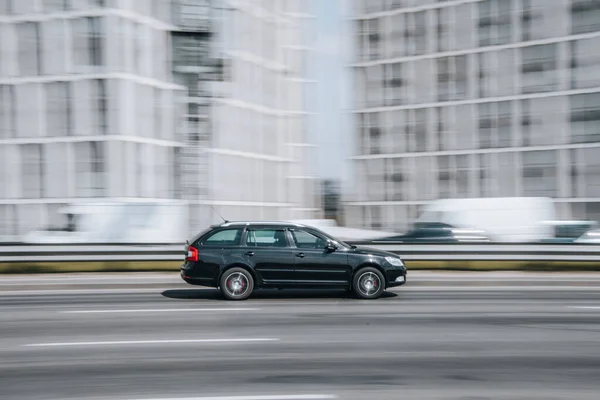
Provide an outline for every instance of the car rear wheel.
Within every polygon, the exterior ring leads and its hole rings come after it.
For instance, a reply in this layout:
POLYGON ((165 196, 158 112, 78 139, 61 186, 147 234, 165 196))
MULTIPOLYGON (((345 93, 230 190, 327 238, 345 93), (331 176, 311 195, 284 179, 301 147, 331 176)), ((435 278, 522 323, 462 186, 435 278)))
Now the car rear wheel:
POLYGON ((377 299, 382 295, 385 289, 384 278, 381 272, 375 268, 371 267, 367 267, 358 271, 355 275, 353 281, 353 290, 356 295, 363 299, 377 299))
POLYGON ((220 291, 227 300, 246 300, 251 294, 254 287, 254 280, 251 274, 244 269, 235 267, 224 272, 220 280, 220 291))

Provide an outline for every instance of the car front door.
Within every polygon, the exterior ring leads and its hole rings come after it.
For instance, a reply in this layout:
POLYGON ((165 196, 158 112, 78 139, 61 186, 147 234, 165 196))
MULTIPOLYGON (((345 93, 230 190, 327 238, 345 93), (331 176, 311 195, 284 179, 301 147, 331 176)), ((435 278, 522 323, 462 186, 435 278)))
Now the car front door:
POLYGON ((300 228, 292 228, 290 234, 294 248, 295 272, 295 282, 300 285, 315 286, 323 285, 324 286, 336 285, 344 286, 350 283, 352 269, 348 262, 348 255, 347 250, 341 247, 333 251, 327 250, 328 239, 317 232, 300 228))
POLYGON ((247 263, 253 267, 264 285, 290 284, 294 282, 294 255, 292 247, 291 247, 284 228, 265 227, 247 228, 245 239, 245 249, 244 256, 247 263))

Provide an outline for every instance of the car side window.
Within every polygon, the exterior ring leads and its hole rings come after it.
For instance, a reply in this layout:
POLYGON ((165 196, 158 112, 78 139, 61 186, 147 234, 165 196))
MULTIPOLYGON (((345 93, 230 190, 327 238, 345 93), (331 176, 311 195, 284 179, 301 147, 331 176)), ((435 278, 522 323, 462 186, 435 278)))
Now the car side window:
POLYGON ((273 247, 284 248, 288 246, 285 230, 281 229, 249 229, 246 238, 246 246, 257 247, 273 247))
POLYGON ((238 246, 240 243, 242 231, 242 228, 237 228, 235 229, 227 229, 221 230, 209 236, 202 241, 202 245, 209 246, 238 246))
POLYGON ((292 236, 295 244, 297 248, 310 249, 322 249, 326 246, 327 242, 325 238, 320 237, 306 231, 302 230, 298 230, 294 229, 292 232, 292 236))

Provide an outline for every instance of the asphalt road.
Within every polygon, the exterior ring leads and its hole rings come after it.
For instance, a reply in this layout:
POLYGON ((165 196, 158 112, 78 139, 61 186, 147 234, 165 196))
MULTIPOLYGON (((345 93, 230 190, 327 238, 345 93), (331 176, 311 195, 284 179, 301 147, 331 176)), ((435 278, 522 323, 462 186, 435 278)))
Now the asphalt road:
POLYGON ((188 286, 169 275, 100 275, 0 277, 0 400, 57 399, 135 399, 288 400, 337 399, 343 400, 450 399, 600 399, 600 275, 490 274, 445 274, 411 273, 408 285, 389 292, 378 301, 360 301, 338 291, 265 291, 244 302, 224 302, 214 290, 188 286))

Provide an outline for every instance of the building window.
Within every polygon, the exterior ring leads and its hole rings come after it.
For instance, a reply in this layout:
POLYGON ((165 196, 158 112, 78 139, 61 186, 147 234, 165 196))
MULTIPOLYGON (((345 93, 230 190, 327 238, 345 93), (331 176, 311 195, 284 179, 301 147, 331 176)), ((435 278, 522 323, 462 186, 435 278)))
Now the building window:
POLYGON ((599 31, 600 29, 600 3, 596 0, 571 0, 571 30, 572 34, 578 34, 599 31))
POLYGON ((42 112, 40 108, 42 104, 40 97, 41 88, 41 84, 33 83, 23 83, 15 86, 16 102, 15 108, 17 137, 40 137, 40 120, 42 112))
POLYGON ((498 147, 508 147, 512 146, 512 103, 508 101, 496 103, 497 111, 497 124, 496 122, 497 129, 498 147))
POLYGON ((106 36, 104 26, 104 19, 101 17, 87 17, 73 20, 72 24, 73 30, 73 55, 75 66, 79 69, 83 68, 83 71, 79 70, 77 72, 87 72, 90 68, 94 70, 98 67, 104 66, 105 61, 104 58, 106 36))
POLYGON ((477 55, 478 73, 477 77, 478 81, 478 94, 479 98, 481 98, 493 96, 493 87, 492 83, 495 78, 496 80, 495 71, 495 61, 493 57, 494 53, 490 52, 482 52, 477 55))
POLYGON ((39 198, 43 197, 43 164, 44 160, 41 145, 37 144, 28 144, 20 146, 21 154, 21 165, 22 177, 21 181, 22 185, 22 198, 39 198))
POLYGON ((375 230, 379 230, 382 229, 383 225, 382 212, 382 207, 380 206, 372 206, 370 207, 371 215, 371 229, 375 230))
POLYGON ((15 106, 16 102, 14 85, 0 85, 0 138, 10 138, 15 137, 15 106))
POLYGON ((521 39, 523 41, 527 41, 532 40, 532 29, 533 11, 531 3, 531 0, 522 0, 521 21, 521 32, 522 30, 521 39))
POLYGON ((416 55, 420 55, 424 54, 428 51, 427 34, 427 30, 428 24, 426 20, 426 13, 423 11, 414 13, 414 47, 416 55))
POLYGON ((452 74, 450 68, 450 58, 448 57, 437 59, 437 91, 438 101, 447 101, 451 99, 451 84, 452 74))
POLYGON ((92 103, 92 115, 94 116, 92 120, 92 132, 99 135, 104 135, 108 133, 108 103, 107 84, 107 80, 103 79, 96 79, 91 81, 92 97, 91 95, 92 103))
POLYGON ((384 82, 383 67, 379 65, 375 65, 366 68, 366 107, 374 107, 382 105, 382 99, 381 92, 384 82))
POLYGON ((494 170, 492 160, 492 154, 486 153, 482 154, 479 154, 478 161, 478 167, 477 174, 478 172, 479 192, 478 197, 492 197, 494 192, 493 184, 496 183, 494 179, 494 170))
POLYGON ((18 221, 16 209, 16 205, 0 205, 0 237, 4 236, 8 238, 8 240, 17 240, 18 230, 18 221))
POLYGON ((177 0, 172 8, 173 12, 173 20, 175 24, 185 30, 197 31, 208 30, 210 25, 210 14, 211 10, 209 1, 203 0, 177 0))
POLYGON ((23 22, 16 25, 18 44, 18 58, 19 72, 21 76, 36 76, 42 74, 41 63, 41 48, 39 27, 39 23, 33 22, 23 22))
POLYGON ((542 196, 555 197, 558 195, 557 174, 557 155, 556 151, 533 151, 531 152, 523 152, 522 157, 523 162, 522 165, 523 192, 524 196, 542 196))
POLYGON ((493 103, 484 103, 478 105, 479 125, 479 148, 489 148, 494 147, 494 131, 496 119, 492 109, 493 103))
POLYGON ((441 52, 448 51, 449 49, 448 41, 450 37, 450 26, 449 7, 443 7, 435 10, 436 22, 436 32, 437 46, 436 48, 437 52, 441 52))
POLYGON ((556 44, 550 44, 546 45, 540 45, 522 48, 522 64, 521 68, 522 76, 522 94, 551 91, 556 90, 558 85, 557 62, 557 48, 556 44))
POLYGON ((46 116, 47 136, 64 136, 71 135, 72 131, 72 119, 71 96, 70 82, 53 82, 45 85, 46 91, 46 116))
POLYGON ((53 12, 64 11, 68 10, 69 6, 69 0, 43 0, 43 9, 45 13, 49 13, 53 12))
POLYGON ((456 182, 456 191, 457 197, 461 197, 463 198, 470 197, 470 160, 468 155, 459 155, 455 157, 456 169, 456 182))
POLYGON ((153 137, 158 138, 162 137, 163 123, 163 114, 166 109, 164 105, 164 99, 163 101, 164 92, 162 89, 154 88, 153 90, 154 94, 153 99, 153 109, 152 113, 154 117, 153 126, 154 126, 153 133, 153 137))
POLYGON ((44 21, 41 26, 43 47, 42 58, 44 62, 44 73, 49 75, 64 74, 66 71, 66 60, 65 19, 49 19, 51 20, 44 21))
POLYGON ((389 184, 391 200, 394 201, 401 201, 406 199, 406 194, 404 193, 406 176, 405 175, 406 171, 404 158, 392 158, 389 163, 390 167, 388 180, 389 184))
POLYGON ((596 148, 588 148, 586 149, 582 149, 583 163, 580 162, 580 170, 582 173, 582 178, 585 183, 585 190, 584 197, 600 197, 600 156, 599 158, 600 149, 596 148))
POLYGON ((600 67, 600 54, 597 50, 600 46, 600 36, 587 39, 583 39, 570 42, 571 62, 571 89, 590 88, 600 86, 600 75, 598 71, 600 67))
POLYGON ((369 120, 369 136, 370 148, 369 154, 378 154, 381 152, 381 148, 380 144, 382 135, 382 130, 380 114, 378 113, 372 113, 368 114, 369 120))
POLYGON ((14 0, 0 0, 0 15, 11 15, 13 12, 12 5, 12 1, 14 0))
POLYGON ((513 0, 484 0, 478 4, 479 12, 478 26, 479 40, 479 46, 485 46, 506 44, 511 42, 512 29, 512 21, 511 17, 513 4, 513 0))
POLYGON ((104 172, 105 168, 103 142, 79 142, 75 144, 75 195, 78 197, 100 197, 103 195, 105 186, 104 179, 104 172))
POLYGON ((600 93, 591 93, 589 94, 574 95, 570 97, 571 118, 571 143, 581 143, 600 142, 600 93))
POLYGON ((173 39, 174 59, 173 61, 175 65, 188 66, 197 66, 203 64, 208 56, 209 47, 208 49, 209 42, 208 38, 204 36, 185 34, 174 34, 173 39))
POLYGON ((444 199, 453 197, 452 194, 452 182, 454 179, 453 175, 454 169, 451 164, 451 160, 450 156, 441 156, 437 158, 438 164, 437 168, 438 172, 438 198, 444 199))
POLYGON ((497 195, 503 197, 517 196, 518 171, 516 153, 497 153, 498 168, 497 171, 497 183, 498 191, 497 195))
POLYGON ((499 45, 511 43, 512 39, 512 33, 513 29, 512 22, 512 18, 513 0, 496 0, 496 14, 495 18, 496 28, 496 39, 495 44, 499 45))
POLYGON ((512 106, 510 101, 489 103, 479 104, 478 108, 479 114, 479 148, 502 147, 508 147, 512 146, 512 106))
POLYGON ((369 59, 376 59, 381 57, 381 35, 379 29, 379 19, 372 19, 368 21, 368 33, 369 59))
POLYGON ((105 38, 103 23, 103 19, 96 17, 87 18, 89 33, 90 60, 90 64, 94 66, 100 66, 104 65, 104 53, 103 42, 105 38))
POLYGON ((459 56, 441 58, 437 60, 437 85, 438 101, 464 100, 467 96, 468 92, 467 57, 463 55, 459 56))
POLYGON ((45 157, 44 174, 44 179, 45 197, 58 198, 64 198, 69 196, 69 181, 67 178, 70 165, 67 153, 69 143, 45 143, 43 149, 45 157))
POLYGON ((367 161, 365 166, 366 172, 366 201, 381 201, 385 199, 385 162, 381 159, 373 159, 367 161))
POLYGON ((428 142, 429 144, 428 135, 428 120, 427 116, 428 110, 426 109, 416 109, 415 112, 415 139, 416 151, 424 152, 428 150, 428 142))

